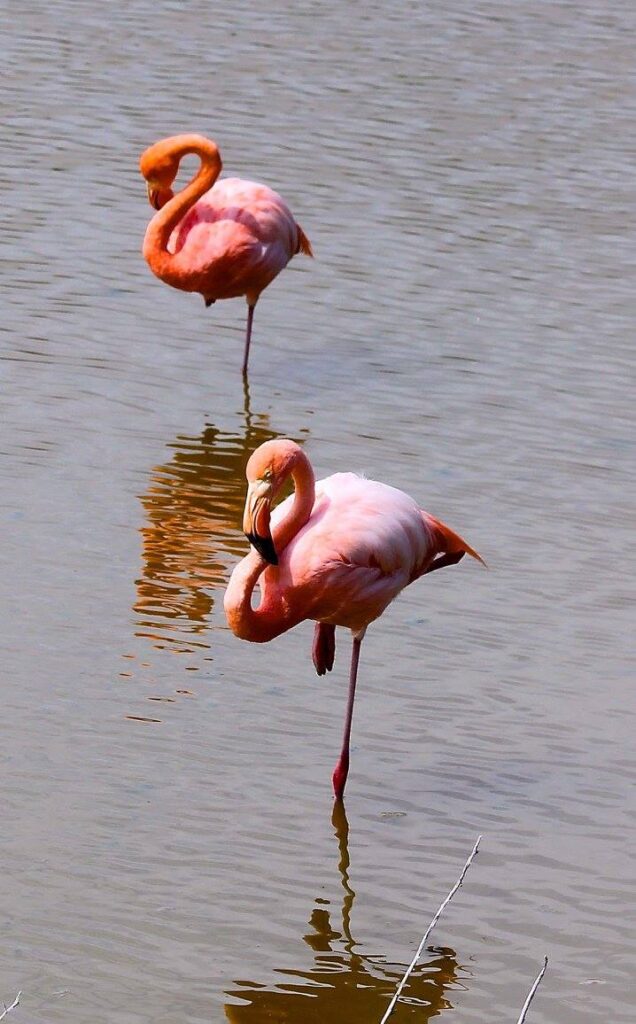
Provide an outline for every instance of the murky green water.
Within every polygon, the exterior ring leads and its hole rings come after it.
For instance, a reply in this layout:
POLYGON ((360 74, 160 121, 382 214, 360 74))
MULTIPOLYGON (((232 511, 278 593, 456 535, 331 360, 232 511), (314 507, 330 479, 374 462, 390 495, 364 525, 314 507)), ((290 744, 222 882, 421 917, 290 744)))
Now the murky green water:
POLYGON ((634 37, 636 18, 629 5, 568 2, 272 5, 33 3, 4 7, 6 139, 0 159, 4 196, 0 443, 4 694, 1 741, 3 826, 0 1002, 24 992, 11 1024, 101 1024, 377 1021, 432 915, 482 831, 482 852, 435 934, 432 949, 394 1020, 514 1021, 545 952, 552 963, 529 1016, 533 1024, 628 1024, 633 1015, 635 782, 632 632, 634 414, 629 372, 634 330, 634 37), (404 488, 470 539, 492 566, 489 574, 467 563, 413 586, 370 631, 364 644, 346 820, 332 818, 330 774, 337 754, 345 699, 349 639, 341 636, 335 673, 319 681, 311 667, 309 624, 263 648, 238 642, 224 627, 221 591, 246 545, 240 533, 244 462, 257 443, 283 433, 301 441, 320 475, 351 468, 404 488), (284 195, 315 246, 316 261, 297 258, 265 294, 257 309, 248 393, 239 378, 245 309, 240 299, 211 308, 152 279, 138 251, 150 212, 136 160, 147 143, 184 129, 216 138, 228 173, 264 180, 284 195))

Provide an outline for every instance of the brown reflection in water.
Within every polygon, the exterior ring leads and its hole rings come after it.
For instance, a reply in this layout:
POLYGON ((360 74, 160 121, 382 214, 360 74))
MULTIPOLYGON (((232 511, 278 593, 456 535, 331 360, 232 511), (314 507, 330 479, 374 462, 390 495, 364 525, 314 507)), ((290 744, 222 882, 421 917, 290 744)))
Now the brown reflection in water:
MULTIPOLYGON (((317 899, 309 920, 311 931, 302 938, 315 953, 313 968, 306 970, 284 969, 279 972, 286 979, 271 989, 249 980, 236 980, 237 988, 225 993, 233 1000, 243 1000, 242 1004, 228 1003, 225 1007, 226 1018, 233 1024, 257 1024, 261 1022, 293 1022, 299 1024, 365 1024, 380 1020, 408 965, 387 965, 382 954, 363 955, 356 950, 357 944, 351 933, 350 921, 355 894, 349 883, 348 824, 343 805, 335 805, 332 820, 338 841, 340 856, 339 867, 344 894, 341 911, 341 922, 334 928, 324 899, 317 899)), ((396 1022, 414 1020, 422 1024, 453 1006, 444 993, 448 987, 460 985, 456 955, 451 948, 427 947, 434 955, 426 965, 415 970, 391 1019, 396 1022)))
POLYGON ((243 427, 239 432, 226 432, 209 423, 198 436, 180 435, 167 446, 172 450, 171 458, 153 469, 146 493, 139 496, 147 517, 141 529, 143 548, 143 575, 136 581, 137 595, 134 610, 138 615, 136 635, 156 641, 158 646, 170 645, 181 649, 208 645, 195 640, 206 630, 214 603, 214 590, 227 584, 229 564, 235 556, 245 554, 248 548, 240 527, 245 496, 245 466, 251 452, 263 442, 276 436, 266 414, 252 414, 246 384, 242 411, 243 427))

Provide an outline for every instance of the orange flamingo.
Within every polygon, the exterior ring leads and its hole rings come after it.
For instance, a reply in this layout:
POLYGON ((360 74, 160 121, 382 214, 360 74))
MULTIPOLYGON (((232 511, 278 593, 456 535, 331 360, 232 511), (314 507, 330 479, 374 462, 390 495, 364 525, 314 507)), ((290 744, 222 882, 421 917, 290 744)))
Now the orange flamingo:
POLYGON ((316 620, 312 655, 317 674, 322 675, 334 666, 336 625, 350 628, 353 638, 348 699, 342 747, 332 778, 336 799, 342 799, 348 774, 351 728, 360 648, 366 629, 405 587, 427 573, 460 561, 466 553, 484 564, 479 554, 446 525, 418 507, 415 501, 399 489, 349 473, 339 473, 316 482, 310 461, 299 446, 287 438, 264 442, 250 457, 246 470, 248 487, 243 524, 244 531, 254 549, 234 569, 223 602, 229 627, 240 638, 256 642, 267 642, 306 619, 316 620), (296 491, 272 512, 272 502, 290 474, 296 491), (257 609, 252 608, 252 594, 258 581, 262 595, 257 609))
POLYGON ((261 293, 299 251, 313 256, 310 243, 281 197, 265 185, 237 178, 218 179, 222 166, 219 150, 214 142, 196 134, 183 134, 164 139, 150 146, 140 157, 140 170, 146 180, 150 204, 159 212, 152 218, 145 233, 143 254, 153 273, 163 281, 181 290, 202 293, 206 307, 219 300, 245 295, 248 307, 242 374, 247 372, 254 309, 261 293), (201 161, 197 174, 175 197, 172 188, 182 157, 195 153, 201 161))

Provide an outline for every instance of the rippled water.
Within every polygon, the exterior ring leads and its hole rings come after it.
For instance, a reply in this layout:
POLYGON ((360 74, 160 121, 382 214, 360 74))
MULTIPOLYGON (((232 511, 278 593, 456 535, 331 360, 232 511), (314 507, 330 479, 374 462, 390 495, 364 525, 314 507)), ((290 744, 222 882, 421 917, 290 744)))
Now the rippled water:
POLYGON ((483 846, 394 1020, 514 1021, 545 952, 552 962, 528 1019, 537 1024, 633 1020, 635 782, 632 635, 634 414, 630 377, 634 314, 634 14, 628 4, 580 2, 270 5, 36 3, 9 4, 3 30, 7 136, 0 160, 4 188, 1 489, 4 700, 1 743, 3 828, 0 1002, 24 991, 11 1021, 73 1024, 238 1021, 378 1021, 434 910, 457 876, 478 831, 483 846), (466 564, 413 586, 369 632, 363 650, 346 818, 332 817, 330 783, 344 712, 349 639, 341 635, 334 674, 319 681, 311 668, 309 624, 262 648, 239 642, 224 627, 221 594, 232 567, 247 548, 240 532, 245 458, 259 442, 282 433, 301 441, 320 475, 352 468, 404 488, 466 536, 489 561, 491 572, 466 564), (281 190, 314 245, 316 261, 298 257, 265 294, 257 308, 248 392, 239 378, 245 310, 240 299, 211 308, 154 280, 138 251, 150 212, 136 160, 147 143, 180 130, 200 130, 218 140, 227 173, 253 177, 281 190))

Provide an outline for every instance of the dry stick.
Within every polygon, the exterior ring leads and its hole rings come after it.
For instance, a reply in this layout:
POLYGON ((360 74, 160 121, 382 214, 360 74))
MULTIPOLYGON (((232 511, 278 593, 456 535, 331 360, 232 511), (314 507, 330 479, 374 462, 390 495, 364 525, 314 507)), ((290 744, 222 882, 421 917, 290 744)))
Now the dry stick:
POLYGON ((384 1024, 388 1020, 411 973, 416 966, 431 933, 444 910, 459 888, 477 852, 482 836, 479 834, 472 851, 456 883, 437 911, 421 941, 416 953, 401 981, 391 1002, 380 1023, 384 1024))
POLYGON ((16 1007, 19 1003, 22 992, 20 990, 17 995, 13 1003, 9 1007, 4 1004, 4 1009, 0 1016, 0 1021, 2 1021, 7 1014, 16 1007))
POLYGON ((548 957, 545 956, 543 966, 534 982, 532 987, 527 997, 517 1022, 517 1024, 523 1024, 528 1009, 537 989, 546 971, 548 963, 548 957))

